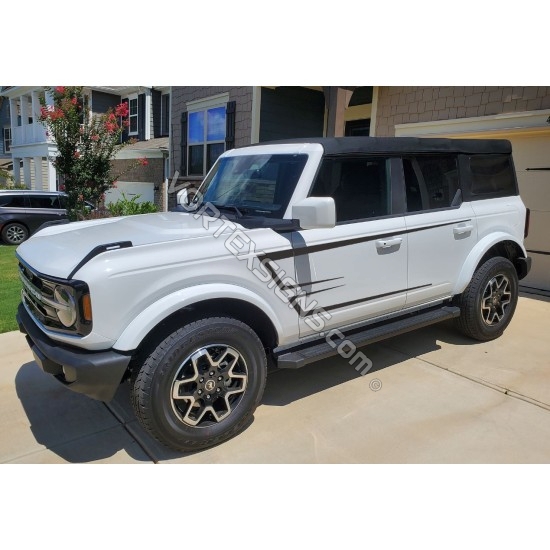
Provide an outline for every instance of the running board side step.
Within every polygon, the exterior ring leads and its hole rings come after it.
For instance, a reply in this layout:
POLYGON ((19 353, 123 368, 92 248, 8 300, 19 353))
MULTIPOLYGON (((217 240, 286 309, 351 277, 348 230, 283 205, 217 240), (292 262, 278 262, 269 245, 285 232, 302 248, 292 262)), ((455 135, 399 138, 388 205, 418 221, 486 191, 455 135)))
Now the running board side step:
POLYGON ((346 340, 352 343, 358 348, 420 328, 459 316, 460 308, 452 306, 447 306, 436 309, 412 315, 362 330, 341 338, 337 335, 340 331, 332 333, 328 331, 323 339, 319 343, 293 351, 289 350, 283 351, 279 354, 275 351, 277 366, 283 368, 297 369, 309 364, 338 354, 338 346, 346 340))

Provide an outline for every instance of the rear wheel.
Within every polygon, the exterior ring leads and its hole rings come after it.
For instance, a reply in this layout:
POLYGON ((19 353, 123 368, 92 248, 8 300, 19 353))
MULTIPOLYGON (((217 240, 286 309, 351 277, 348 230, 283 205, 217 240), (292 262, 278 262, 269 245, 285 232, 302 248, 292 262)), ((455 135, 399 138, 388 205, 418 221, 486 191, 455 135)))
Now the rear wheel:
POLYGON ((2 230, 2 238, 6 244, 13 245, 17 245, 21 243, 27 239, 29 235, 27 228, 23 224, 13 222, 6 225, 2 230))
POLYGON ((477 269, 469 285, 457 300, 462 313, 456 322, 459 330, 468 336, 481 341, 491 340, 500 336, 509 324, 513 316, 518 301, 518 277, 514 266, 508 259, 501 257, 495 257, 489 259, 477 269))
POLYGON ((208 318, 186 325, 162 341, 131 378, 133 407, 140 422, 149 433, 163 443, 179 451, 193 451, 213 446, 234 436, 248 423, 262 396, 266 380, 266 358, 263 346, 257 335, 245 324, 230 318, 208 318))

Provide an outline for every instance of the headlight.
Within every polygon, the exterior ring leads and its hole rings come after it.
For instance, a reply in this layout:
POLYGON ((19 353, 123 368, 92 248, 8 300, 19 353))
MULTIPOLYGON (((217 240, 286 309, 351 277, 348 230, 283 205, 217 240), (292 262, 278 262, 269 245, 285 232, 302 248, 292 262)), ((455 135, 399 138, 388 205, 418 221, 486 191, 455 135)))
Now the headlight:
POLYGON ((75 299, 69 291, 64 286, 56 286, 54 293, 54 299, 57 303, 56 308, 56 312, 60 322, 67 328, 72 327, 76 321, 77 317, 77 312, 75 299))
POLYGON ((86 337, 91 332, 93 324, 92 317, 92 306, 89 288, 85 282, 77 280, 67 280, 44 275, 35 271, 29 266, 20 260, 19 272, 23 288, 22 294, 24 304, 37 321, 49 330, 86 337))

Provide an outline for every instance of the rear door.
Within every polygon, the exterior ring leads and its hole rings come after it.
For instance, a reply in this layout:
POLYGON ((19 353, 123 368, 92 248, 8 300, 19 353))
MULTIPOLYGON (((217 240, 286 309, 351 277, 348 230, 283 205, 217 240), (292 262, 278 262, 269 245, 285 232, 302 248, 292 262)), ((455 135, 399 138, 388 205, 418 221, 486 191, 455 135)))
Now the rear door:
POLYGON ((403 170, 407 213, 405 217, 408 237, 408 282, 407 307, 442 299, 450 296, 457 278, 468 255, 477 242, 477 227, 475 215, 470 203, 463 201, 459 183, 459 171, 458 154, 439 154, 437 155, 414 155, 403 158, 403 170))

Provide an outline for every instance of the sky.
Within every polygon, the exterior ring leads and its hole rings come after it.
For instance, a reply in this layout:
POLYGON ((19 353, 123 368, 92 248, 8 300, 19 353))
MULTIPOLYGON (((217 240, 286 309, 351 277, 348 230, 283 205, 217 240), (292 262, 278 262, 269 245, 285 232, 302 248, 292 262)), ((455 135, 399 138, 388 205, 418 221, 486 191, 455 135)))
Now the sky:
MULTIPOLYGON (((548 78, 547 44, 549 4, 539 3, 535 9, 533 0, 518 2, 488 0, 445 3, 434 0, 384 2, 380 5, 342 0, 337 3, 307 0, 279 0, 258 10, 258 3, 243 0, 198 2, 196 6, 186 3, 181 12, 163 5, 161 9, 129 12, 127 5, 98 0, 94 2, 95 9, 80 14, 78 5, 61 0, 50 11, 67 10, 64 17, 26 17, 24 30, 18 25, 5 25, 2 30, 5 57, 0 77, 5 85, 28 85, 65 80, 65 84, 102 85, 326 85, 542 85, 548 78)), ((28 0, 29 9, 43 10, 43 3, 28 0)))

